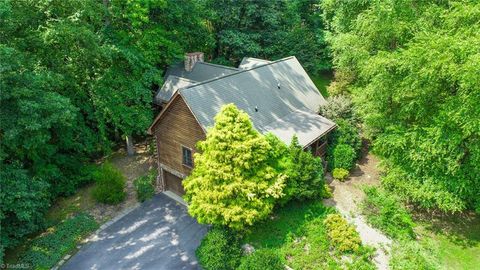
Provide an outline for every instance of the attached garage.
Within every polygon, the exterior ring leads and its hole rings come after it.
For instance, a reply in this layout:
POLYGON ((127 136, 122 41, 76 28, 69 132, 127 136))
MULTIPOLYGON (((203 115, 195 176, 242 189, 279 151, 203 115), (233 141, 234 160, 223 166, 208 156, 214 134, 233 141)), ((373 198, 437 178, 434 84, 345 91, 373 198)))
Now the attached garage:
POLYGON ((185 193, 184 189, 182 185, 182 181, 183 179, 165 170, 163 170, 163 174, 165 186, 165 190, 168 190, 173 192, 178 195, 183 196, 185 193))

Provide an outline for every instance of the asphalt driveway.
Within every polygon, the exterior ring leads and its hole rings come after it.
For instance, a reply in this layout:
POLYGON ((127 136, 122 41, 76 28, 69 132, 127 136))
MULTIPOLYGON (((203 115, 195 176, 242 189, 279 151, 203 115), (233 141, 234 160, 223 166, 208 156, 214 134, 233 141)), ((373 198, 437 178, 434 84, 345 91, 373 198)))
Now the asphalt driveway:
POLYGON ((158 270, 183 269, 200 269, 194 251, 207 231, 207 227, 199 224, 187 214, 186 208, 164 194, 157 194, 153 199, 144 203, 102 231, 69 260, 65 263, 61 269, 86 269, 96 269, 100 270, 113 269, 154 269, 158 270))

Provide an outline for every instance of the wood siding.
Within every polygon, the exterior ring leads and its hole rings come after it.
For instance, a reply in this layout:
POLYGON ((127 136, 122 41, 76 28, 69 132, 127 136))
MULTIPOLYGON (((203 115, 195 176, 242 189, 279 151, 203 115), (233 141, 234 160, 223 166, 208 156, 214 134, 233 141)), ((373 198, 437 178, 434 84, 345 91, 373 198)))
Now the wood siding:
POLYGON ((158 155, 159 162, 185 175, 189 175, 192 169, 182 164, 182 146, 192 149, 192 154, 196 152, 195 146, 198 141, 205 139, 205 134, 181 96, 177 95, 170 105, 166 109, 161 118, 154 128, 154 133, 157 141, 158 155))

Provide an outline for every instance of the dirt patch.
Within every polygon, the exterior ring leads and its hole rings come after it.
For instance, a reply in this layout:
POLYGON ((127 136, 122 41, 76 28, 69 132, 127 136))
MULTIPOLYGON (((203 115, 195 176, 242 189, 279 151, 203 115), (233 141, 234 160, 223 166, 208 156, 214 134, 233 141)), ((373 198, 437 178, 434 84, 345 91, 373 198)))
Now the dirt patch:
POLYGON ((389 253, 391 240, 381 232, 371 227, 360 213, 359 206, 365 196, 364 192, 360 188, 365 185, 379 185, 379 180, 380 176, 378 168, 378 159, 370 153, 366 153, 359 161, 356 165, 355 169, 351 172, 350 176, 344 183, 333 179, 330 174, 327 174, 327 182, 332 189, 333 197, 323 201, 326 205, 336 207, 341 214, 350 222, 355 225, 364 244, 372 246, 376 248, 376 253, 374 259, 376 266, 380 269, 388 269, 389 253))
POLYGON ((135 145, 136 154, 133 156, 128 156, 125 149, 121 149, 107 158, 107 160, 120 170, 124 174, 127 179, 126 187, 127 197, 123 202, 117 205, 109 205, 97 203, 90 209, 86 211, 93 216, 95 220, 101 223, 112 218, 125 210, 134 206, 137 202, 137 198, 133 183, 134 180, 139 177, 145 175, 151 170, 156 168, 156 165, 154 157, 148 150, 148 144, 144 142, 135 145))

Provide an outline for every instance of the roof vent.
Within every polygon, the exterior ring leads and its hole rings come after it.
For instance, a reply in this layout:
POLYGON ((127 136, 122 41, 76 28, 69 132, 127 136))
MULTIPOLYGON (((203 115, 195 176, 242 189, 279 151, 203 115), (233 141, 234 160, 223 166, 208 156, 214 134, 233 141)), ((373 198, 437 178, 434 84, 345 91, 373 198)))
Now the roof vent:
POLYGON ((258 108, 259 107, 255 106, 255 112, 258 112, 258 108))
POLYGON ((279 88, 280 90, 281 85, 279 82, 277 85, 278 90, 279 88))

